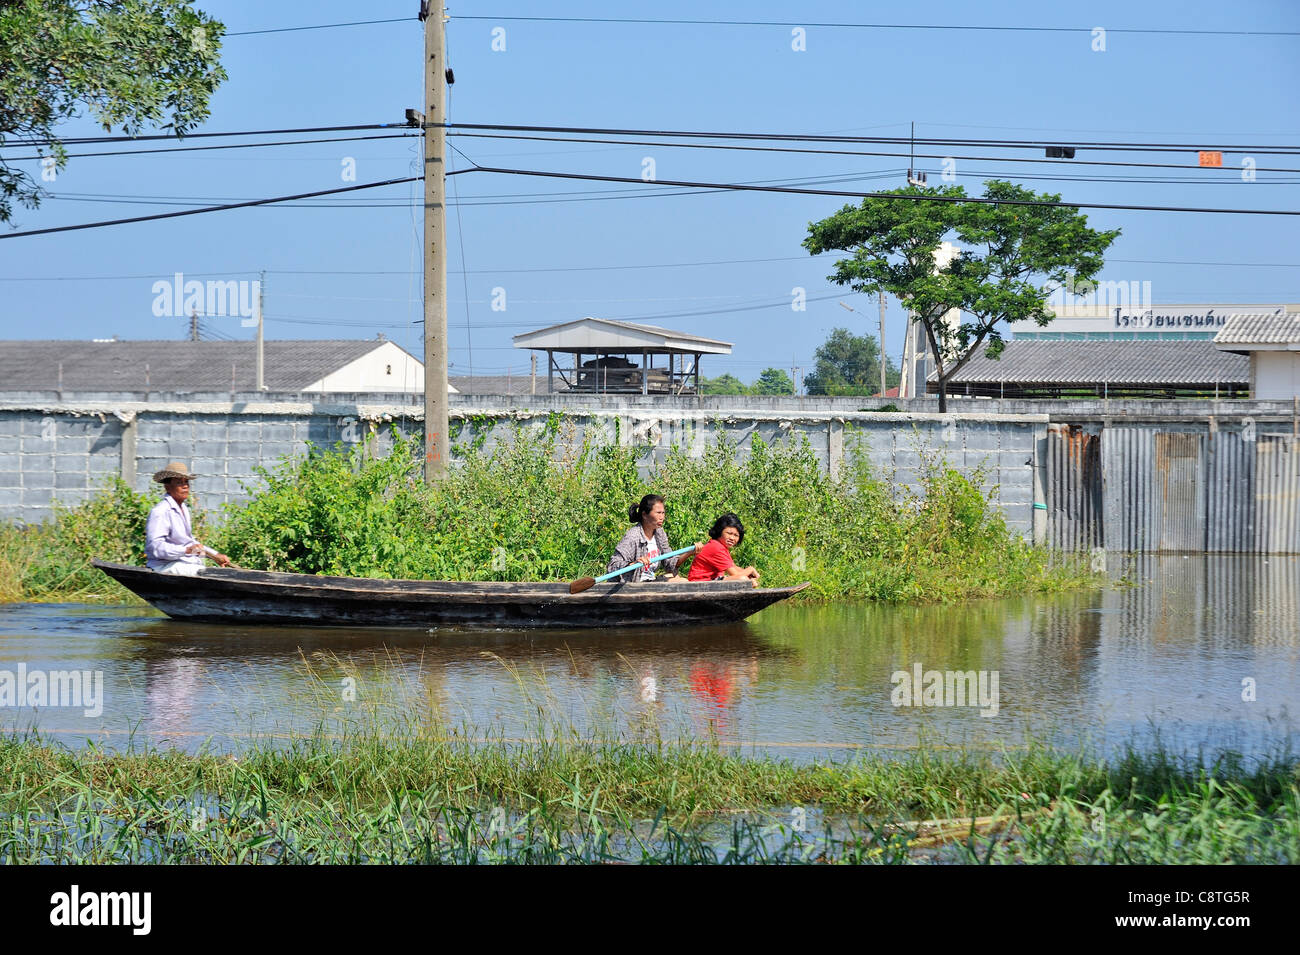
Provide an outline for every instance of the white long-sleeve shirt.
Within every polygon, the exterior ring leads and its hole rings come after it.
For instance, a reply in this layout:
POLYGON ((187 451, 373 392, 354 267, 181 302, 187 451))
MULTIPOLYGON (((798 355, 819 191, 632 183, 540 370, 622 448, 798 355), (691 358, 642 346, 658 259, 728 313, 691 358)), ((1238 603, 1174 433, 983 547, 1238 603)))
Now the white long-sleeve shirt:
POLYGON ((167 495, 151 509, 146 526, 146 547, 147 567, 156 570, 170 562, 181 561, 203 565, 202 554, 185 554, 185 547, 197 542, 192 533, 192 523, 188 507, 178 503, 171 495, 167 495))

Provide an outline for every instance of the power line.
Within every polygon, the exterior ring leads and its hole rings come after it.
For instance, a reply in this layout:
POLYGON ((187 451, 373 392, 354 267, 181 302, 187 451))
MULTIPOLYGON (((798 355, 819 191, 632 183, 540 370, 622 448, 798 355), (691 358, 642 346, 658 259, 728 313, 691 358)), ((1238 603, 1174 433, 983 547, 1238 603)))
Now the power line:
POLYGON ((122 142, 138 142, 164 140, 300 134, 327 132, 344 132, 404 128, 411 128, 407 122, 331 126, 213 132, 192 132, 181 134, 120 135, 91 137, 74 137, 54 139, 16 139, 17 144, 28 146, 50 145, 57 143, 81 145, 122 142))
MULTIPOLYGON (((672 180, 653 180, 654 185, 733 191, 749 191, 861 198, 875 198, 910 201, 961 202, 984 204, 1134 211, 1177 212, 1216 214, 1267 215, 1300 216, 1300 210, 1234 209, 1227 208, 1135 205, 1034 200, 1014 200, 980 197, 963 197, 902 193, 867 193, 838 190, 820 190, 803 187, 734 184, 672 180)), ((474 171, 498 174, 613 182, 639 183, 645 181, 637 178, 488 167, 476 167, 474 171)))
POLYGON ((289 196, 275 197, 144 216, 6 233, 0 233, 0 239, 6 239, 96 228, 208 213, 288 201, 325 195, 362 190, 409 182, 420 177, 408 177, 289 196))
MULTIPOLYGON (((1226 144, 1211 138, 1195 143, 1116 141, 1063 141, 1059 139, 1007 139, 892 136, 849 136, 829 134, 774 133, 640 129, 636 128, 548 126, 492 124, 446 123, 442 126, 449 130, 470 130, 616 136, 651 136, 663 138, 688 138, 807 142, 910 145, 931 146, 960 146, 993 148, 1042 149, 1048 146, 1071 145, 1080 150, 1168 151, 1185 152, 1211 149, 1221 151, 1300 156, 1300 146, 1279 146, 1275 144, 1226 144)), ((403 121, 398 122, 217 132, 194 132, 183 134, 120 135, 50 139, 17 139, 13 144, 28 146, 52 145, 56 142, 73 145, 164 140, 302 134, 415 128, 403 121)))
MULTIPOLYGON (((137 150, 123 150, 100 152, 67 154, 65 158, 88 158, 106 156, 123 156, 167 153, 241 149, 295 145, 376 140, 384 140, 396 138, 416 138, 419 134, 407 133, 397 133, 366 136, 337 137, 314 139, 214 145, 206 146, 189 146, 165 147, 137 150)), ((39 160, 49 157, 39 155, 14 157, 0 157, 5 162, 15 162, 39 160)))
POLYGON ((846 143, 880 143, 900 145, 995 147, 1041 149, 1051 146, 1069 145, 1081 150, 1090 149, 1125 151, 1189 151, 1212 150, 1300 156, 1300 146, 1222 144, 1211 141, 1196 143, 1154 143, 1090 141, 1033 140, 891 136, 842 136, 827 134, 762 133, 587 127, 447 123, 443 126, 449 130, 459 129, 537 133, 558 133, 578 135, 649 136, 668 138, 734 139, 743 140, 846 143))
MULTIPOLYGON (((508 202, 488 202, 468 201, 452 202, 447 205, 511 205, 627 198, 651 198, 662 196, 695 195, 726 190, 684 190, 671 192, 656 190, 615 190, 593 191, 589 190, 554 193, 521 193, 467 198, 499 198, 512 200, 508 202), (572 196, 572 199, 550 198, 552 196, 572 196)), ((128 204, 197 206, 207 202, 241 202, 240 198, 228 197, 124 196, 119 195, 66 193, 52 195, 47 198, 58 200, 128 204)), ((752 181, 760 183, 786 183, 821 184, 886 178, 900 174, 901 169, 868 174, 787 179, 783 178, 752 181)), ((341 200, 325 203, 302 203, 288 208, 401 208, 422 206, 422 201, 413 199, 400 200, 395 199, 384 203, 366 204, 341 200)), ((471 170, 457 170, 450 175, 471 170)))
MULTIPOLYGON (((1105 166, 1143 168, 1193 169, 1236 173, 1240 170, 1230 166, 1220 167, 1206 167, 1190 164, 1152 163, 1033 157, 958 155, 802 148, 797 147, 751 146, 728 144, 689 143, 519 135, 472 133, 450 133, 456 136, 495 139, 560 142, 665 148, 706 149, 737 151, 803 154, 961 160, 1105 166)), ((1256 167, 1256 171, 1298 173, 1300 168, 1256 167)))
POLYGON ((402 23, 416 21, 416 17, 395 18, 308 25, 300 26, 231 32, 224 33, 222 38, 229 37, 261 35, 360 26, 381 24, 402 23))
MULTIPOLYGON (((454 20, 641 25, 679 25, 841 28, 891 30, 1006 32, 1043 33, 1081 33, 1091 36, 1094 28, 1037 26, 836 22, 736 20, 669 18, 624 18, 602 17, 456 15, 454 20)), ((1296 37, 1300 35, 1297 31, 1206 30, 1159 28, 1106 28, 1105 33, 1143 35, 1296 37)))
MULTIPOLYGON (((835 251, 814 255, 808 255, 743 259, 620 265, 516 268, 486 268, 465 270, 465 274, 527 274, 660 269, 802 261, 811 261, 845 254, 835 251)), ((1300 268, 1300 263, 1187 260, 1159 260, 1124 258, 1107 258, 1106 263, 1147 264, 1182 266, 1247 268, 1300 268)), ((101 281, 170 278, 175 274, 174 270, 169 272, 155 272, 129 275, 31 276, 0 277, 1 282, 101 281)), ((418 270, 315 270, 265 269, 268 275, 342 276, 378 276, 418 274, 418 270)), ((185 272, 188 277, 227 276, 258 273, 261 269, 231 269, 223 271, 185 272)), ((449 274, 460 274, 459 270, 449 270, 449 274)))

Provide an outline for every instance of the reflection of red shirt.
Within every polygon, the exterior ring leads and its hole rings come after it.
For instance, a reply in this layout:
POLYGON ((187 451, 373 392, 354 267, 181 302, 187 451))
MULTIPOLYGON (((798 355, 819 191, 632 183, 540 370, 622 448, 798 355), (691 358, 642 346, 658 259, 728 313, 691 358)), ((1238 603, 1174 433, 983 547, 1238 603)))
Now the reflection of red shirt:
POLYGON ((715 580, 728 568, 735 565, 728 549, 717 539, 708 542, 695 557, 691 565, 688 575, 688 581, 704 581, 715 580))
POLYGON ((692 670, 689 678, 691 687, 696 696, 714 708, 726 711, 729 704, 732 693, 732 683, 728 674, 710 666, 698 666, 692 670))

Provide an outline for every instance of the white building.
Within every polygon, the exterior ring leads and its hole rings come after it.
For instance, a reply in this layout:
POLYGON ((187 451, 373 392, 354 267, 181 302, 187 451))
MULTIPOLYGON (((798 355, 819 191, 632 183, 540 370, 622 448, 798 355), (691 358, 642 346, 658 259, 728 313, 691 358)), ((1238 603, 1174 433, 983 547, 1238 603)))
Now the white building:
MULTIPOLYGON (((905 398, 926 396, 927 380, 938 366, 927 337, 924 324, 918 321, 909 320, 905 337, 902 361, 899 396, 905 398)), ((936 272, 947 268, 961 253, 960 248, 946 241, 941 243, 934 253, 936 272)), ((961 313, 959 309, 951 309, 943 316, 942 322, 954 333, 960 326, 961 313)), ((946 360, 952 356, 945 356, 946 360)))
MULTIPOLYGON (((0 391, 42 392, 245 393, 256 391, 257 347, 253 341, 144 341, 0 340, 0 391)), ((266 341, 263 346, 264 390, 272 392, 393 393, 419 394, 424 389, 423 363, 395 343, 382 339, 364 340, 292 340, 266 341)))
MULTIPOLYGON (((1103 300, 1096 303, 1060 302, 1049 299, 1049 305, 1056 317, 1047 325, 1039 326, 1031 322, 1018 322, 1007 327, 1012 339, 1018 341, 1171 341, 1212 340, 1228 321, 1237 316, 1281 316, 1300 307, 1277 304, 1177 304, 1155 305, 1142 301, 1144 295, 1134 291, 1131 302, 1128 295, 1109 294, 1103 288, 1091 297, 1103 300)), ((1112 283, 1122 287, 1135 283, 1112 283)))
POLYGON ((1264 400, 1293 399, 1300 397, 1300 311, 1260 315, 1241 315, 1232 317, 1215 336, 1214 343, 1218 349, 1248 355, 1250 359, 1250 390, 1252 398, 1264 400))

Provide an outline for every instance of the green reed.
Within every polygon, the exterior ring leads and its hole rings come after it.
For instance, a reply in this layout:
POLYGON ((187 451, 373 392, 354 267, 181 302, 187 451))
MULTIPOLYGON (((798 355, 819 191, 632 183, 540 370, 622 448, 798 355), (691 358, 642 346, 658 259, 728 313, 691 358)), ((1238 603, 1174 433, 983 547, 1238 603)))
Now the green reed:
POLYGON ((300 738, 285 746, 257 745, 237 755, 132 747, 120 752, 59 747, 32 733, 0 738, 0 859, 8 863, 197 862, 358 862, 533 863, 676 862, 708 863, 887 862, 1295 863, 1300 860, 1300 767, 1284 756, 1252 763, 1229 757, 1208 765, 1158 752, 1100 760, 1034 745, 997 755, 919 751, 901 758, 870 757, 806 765, 765 757, 742 756, 710 746, 576 741, 471 744, 446 737, 358 733, 344 739, 300 738))

